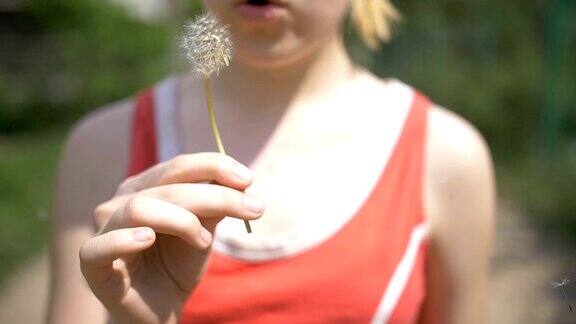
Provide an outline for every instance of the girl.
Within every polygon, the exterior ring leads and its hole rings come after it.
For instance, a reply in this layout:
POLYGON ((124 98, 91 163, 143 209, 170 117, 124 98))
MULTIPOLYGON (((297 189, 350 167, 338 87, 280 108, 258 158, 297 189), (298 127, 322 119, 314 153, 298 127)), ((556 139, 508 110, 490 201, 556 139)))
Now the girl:
POLYGON ((237 322, 301 323, 306 322, 478 323, 484 322, 488 265, 495 199, 491 159, 488 148, 477 131, 462 118, 434 104, 416 90, 394 78, 380 79, 351 61, 343 46, 341 24, 350 13, 369 47, 388 36, 387 24, 397 16, 393 7, 386 0, 204 0, 204 6, 231 27, 235 49, 234 63, 213 80, 215 103, 222 136, 229 155, 216 153, 202 94, 202 81, 186 75, 172 77, 134 97, 95 111, 75 126, 62 153, 53 221, 53 285, 49 321, 53 323, 104 323, 108 317, 116 323, 237 322), (251 220, 253 234, 246 234, 242 220, 251 220))

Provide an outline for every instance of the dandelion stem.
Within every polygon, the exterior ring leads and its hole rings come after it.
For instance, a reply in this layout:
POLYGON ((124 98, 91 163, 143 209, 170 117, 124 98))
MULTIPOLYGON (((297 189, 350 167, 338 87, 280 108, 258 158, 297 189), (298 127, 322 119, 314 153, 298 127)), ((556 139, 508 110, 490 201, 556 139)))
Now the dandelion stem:
MULTIPOLYGON (((206 102, 210 120, 212 128, 218 149, 221 154, 226 154, 220 135, 217 124, 213 106, 213 101, 211 85, 210 79, 207 75, 204 78, 204 86, 206 102)), ((244 220, 245 228, 248 233, 252 233, 251 225, 248 220, 244 220)))
POLYGON ((564 289, 564 286, 559 287, 561 288, 562 294, 564 298, 564 299, 567 304, 569 308, 570 312, 573 312, 573 309, 571 305, 568 300, 567 296, 564 289))
POLYGON ((205 94, 207 107, 213 132, 215 137, 219 152, 223 154, 226 154, 224 147, 222 143, 217 124, 214 111, 212 94, 210 78, 208 77, 204 77, 205 94))

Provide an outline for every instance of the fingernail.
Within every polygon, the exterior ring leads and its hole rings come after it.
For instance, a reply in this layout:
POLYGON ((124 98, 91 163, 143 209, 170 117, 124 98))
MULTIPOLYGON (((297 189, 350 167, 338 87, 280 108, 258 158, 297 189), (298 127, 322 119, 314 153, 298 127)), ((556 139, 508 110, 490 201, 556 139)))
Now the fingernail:
POLYGON ((150 240, 154 237, 154 233, 151 229, 147 228, 143 229, 140 229, 134 232, 133 233, 133 239, 138 242, 145 242, 150 240))
POLYGON ((251 195, 245 194, 243 198, 243 202, 245 207, 250 211, 258 214, 261 213, 264 207, 263 203, 257 198, 251 195))
POLYGON ((241 164, 236 164, 233 169, 234 174, 239 178, 244 181, 248 181, 252 180, 252 171, 248 168, 245 166, 241 164))
POLYGON ((200 235, 201 239, 207 246, 210 245, 210 244, 212 240, 212 235, 208 230, 203 227, 201 227, 200 235))

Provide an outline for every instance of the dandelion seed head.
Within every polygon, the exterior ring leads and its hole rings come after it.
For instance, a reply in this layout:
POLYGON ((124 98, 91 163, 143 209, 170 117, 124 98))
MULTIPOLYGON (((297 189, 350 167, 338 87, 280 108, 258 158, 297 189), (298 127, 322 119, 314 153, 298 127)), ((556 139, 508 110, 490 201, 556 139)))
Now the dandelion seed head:
POLYGON ((181 37, 180 44, 180 48, 184 50, 185 56, 191 67, 192 71, 202 76, 209 77, 214 73, 217 75, 221 69, 229 65, 232 57, 232 43, 230 39, 230 35, 229 26, 221 25, 213 14, 208 12, 200 15, 186 22, 184 26, 184 33, 181 37))

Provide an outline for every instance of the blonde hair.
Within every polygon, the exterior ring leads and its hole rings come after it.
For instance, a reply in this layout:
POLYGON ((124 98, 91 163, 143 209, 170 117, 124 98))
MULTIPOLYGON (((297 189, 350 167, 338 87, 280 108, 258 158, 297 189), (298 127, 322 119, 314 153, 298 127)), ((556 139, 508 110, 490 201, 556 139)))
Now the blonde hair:
POLYGON ((385 42, 389 40, 391 36, 391 31, 392 25, 400 20, 400 14, 389 0, 351 0, 351 19, 364 43, 368 48, 375 50, 379 48, 381 42, 385 42))

